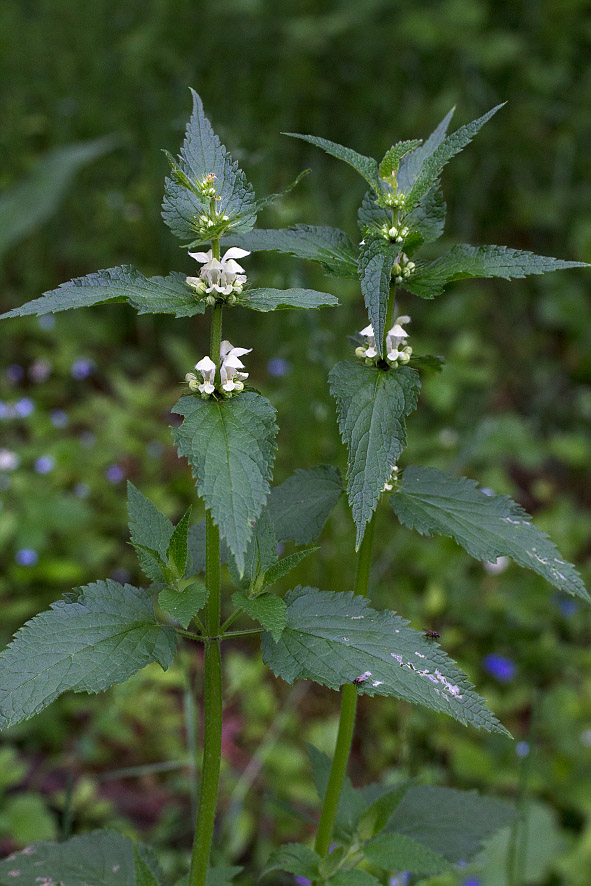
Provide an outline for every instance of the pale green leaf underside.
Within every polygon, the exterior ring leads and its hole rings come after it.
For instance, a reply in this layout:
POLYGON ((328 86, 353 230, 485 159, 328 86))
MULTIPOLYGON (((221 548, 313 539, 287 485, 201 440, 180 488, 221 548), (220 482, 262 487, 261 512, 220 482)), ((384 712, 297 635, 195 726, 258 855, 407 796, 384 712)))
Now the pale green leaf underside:
POLYGON ((446 285, 454 281, 467 278, 485 278, 500 277, 506 279, 523 278, 529 275, 537 275, 558 270, 580 267, 589 267, 586 263, 562 260, 546 256, 540 256, 527 251, 513 249, 503 246, 487 246, 475 247, 467 245, 457 245, 444 255, 429 264, 420 265, 414 275, 403 286, 414 294, 427 298, 432 298, 442 293, 446 285))
POLYGON ((208 593, 206 586, 201 582, 197 581, 180 591, 180 592, 168 587, 159 593, 158 604, 186 629, 189 625, 192 619, 206 604, 208 593))
POLYGON ((448 127, 455 109, 453 107, 439 124, 426 141, 415 150, 405 155, 401 160, 397 176, 398 185, 401 192, 408 193, 422 168, 426 158, 432 155, 446 137, 448 127))
POLYGON ((252 599, 240 592, 235 592, 232 597, 232 601, 235 606, 243 609, 249 616, 260 624, 267 631, 271 634, 275 642, 279 639, 287 621, 287 612, 286 605, 283 599, 272 594, 264 594, 252 599))
POLYGON ((416 408, 420 384, 419 373, 405 366, 385 371, 353 362, 341 362, 334 366, 329 376, 330 391, 337 402, 338 421, 342 438, 348 450, 347 492, 357 530, 357 547, 361 543, 366 525, 375 510, 381 493, 406 443, 406 431, 405 418, 416 408))
POLYGON ((505 495, 488 496, 481 491, 475 481, 465 478, 457 478, 433 468, 409 467, 404 472, 400 489, 391 499, 394 510, 402 523, 424 535, 440 534, 454 538, 472 557, 493 562, 498 556, 508 556, 521 566, 531 569, 561 590, 587 600, 591 600, 580 576, 574 566, 562 559, 554 544, 545 533, 533 524, 528 514, 517 504, 505 495))
POLYGON ((382 834, 365 844, 362 851, 369 861, 387 870, 405 870, 411 873, 434 874, 453 869, 452 865, 443 857, 410 837, 396 833, 382 834))
POLYGON ((380 180, 377 161, 372 158, 361 154, 351 149, 326 139, 319 137, 294 133, 282 133, 289 136, 303 140, 321 148, 327 153, 343 161, 354 168, 371 186, 379 195, 386 186, 380 180))
POLYGON ((244 570, 246 550, 256 521, 262 511, 270 489, 271 471, 275 456, 277 427, 275 423, 276 411, 267 400, 255 392, 246 391, 229 400, 217 401, 212 399, 205 401, 197 397, 182 397, 172 411, 185 417, 183 423, 174 433, 174 441, 180 455, 187 458, 192 467, 199 493, 203 497, 232 553, 240 573, 244 570))
POLYGON ((255 229, 245 234, 224 237, 223 245, 239 246, 252 252, 263 251, 274 251, 321 263, 328 272, 337 277, 357 278, 357 250, 343 231, 327 226, 311 226, 302 224, 283 229, 255 229))
MULTIPOLYGON (((256 221, 256 205, 254 193, 244 174, 221 143, 204 113, 202 101, 195 91, 191 90, 193 98, 193 111, 187 126, 179 162, 180 167, 192 182, 202 181, 210 172, 216 176, 214 183, 217 194, 222 199, 216 202, 216 212, 220 215, 227 214, 235 230, 250 230, 256 221)), ((193 240, 195 233, 194 219, 209 207, 209 199, 202 200, 186 188, 178 184, 171 178, 166 178, 162 216, 174 234, 182 239, 193 240)))
POLYGON ((123 835, 110 830, 98 830, 91 833, 73 837, 63 843, 37 843, 0 861, 0 886, 14 886, 15 882, 27 886, 36 886, 43 883, 70 886, 142 886, 142 881, 137 878, 134 851, 140 858, 146 870, 153 873, 153 882, 158 884, 163 882, 149 851, 123 835))
POLYGON ((125 265, 99 271, 70 281, 34 300, 1 315, 0 319, 54 313, 74 308, 85 307, 112 302, 127 302, 140 313, 170 313, 177 317, 187 317, 204 312, 206 302, 198 300, 187 285, 183 274, 175 272, 165 277, 158 276, 147 278, 130 266, 125 265))
POLYGON ((296 288, 284 290, 269 288, 259 288, 243 292, 239 297, 238 305, 262 312, 266 312, 281 309, 312 309, 339 305, 338 299, 330 294, 313 290, 296 288))
POLYGON ((156 622, 151 601, 143 590, 107 579, 82 587, 80 596, 74 602, 56 601, 49 610, 38 615, 21 628, 10 645, 0 655, 0 727, 4 728, 27 719, 40 711, 65 691, 96 693, 125 680, 149 663, 158 661, 165 670, 172 661, 176 646, 175 631, 156 622))
POLYGON ((366 599, 352 593, 323 592, 307 587, 298 587, 286 595, 287 611, 287 624, 278 643, 274 642, 269 634, 264 634, 262 645, 264 661, 277 676, 291 683, 296 679, 310 679, 335 690, 369 671, 370 675, 358 688, 360 693, 392 696, 448 714, 460 722, 493 732, 508 733, 489 710, 454 662, 431 640, 408 626, 408 622, 390 611, 378 612, 370 608, 366 599))
POLYGON ((306 470, 298 469, 280 485, 272 489, 268 502, 268 509, 278 542, 292 541, 299 545, 309 544, 318 538, 329 515, 343 492, 341 474, 337 468, 327 465, 319 465, 306 470))
POLYGON ((128 507, 130 536, 132 545, 137 546, 136 551, 140 565, 146 576, 154 581, 159 581, 163 579, 163 573, 157 562, 143 547, 155 551, 165 563, 168 548, 174 529, 172 522, 128 480, 127 488, 128 494, 128 507))
POLYGON ((392 243, 382 237, 370 237, 361 248, 358 267, 360 283, 370 321, 375 334, 376 346, 379 353, 383 356, 383 341, 386 328, 387 312, 393 264, 399 255, 401 248, 400 244, 392 243))

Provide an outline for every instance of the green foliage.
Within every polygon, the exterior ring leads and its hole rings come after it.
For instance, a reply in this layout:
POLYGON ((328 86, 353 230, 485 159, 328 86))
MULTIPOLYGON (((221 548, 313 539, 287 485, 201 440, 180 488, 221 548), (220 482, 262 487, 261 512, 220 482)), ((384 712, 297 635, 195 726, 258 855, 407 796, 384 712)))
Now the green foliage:
POLYGON ((179 579, 183 577, 187 568, 188 562, 188 544, 187 539, 191 514, 191 507, 189 507, 182 518, 174 529, 166 553, 166 560, 175 578, 179 579))
MULTIPOLYGON (((366 806, 366 802, 362 792, 353 788, 350 778, 345 775, 340 797, 335 823, 336 833, 341 839, 350 840, 355 833, 357 826, 366 806)), ((325 797, 330 775, 332 760, 324 753, 309 743, 307 747, 313 779, 319 799, 323 802, 325 797)))
POLYGON ((240 295, 238 304, 261 312, 266 312, 281 309, 291 309, 295 308, 306 309, 316 309, 322 307, 333 307, 339 304, 338 300, 330 294, 307 289, 289 289, 285 290, 268 288, 259 288, 246 291, 240 295))
POLYGON ((413 151, 420 146, 422 140, 416 139, 400 142, 394 145, 387 151, 379 165, 379 176, 384 180, 396 175, 402 158, 408 153, 413 151))
POLYGON ((306 470, 298 469, 280 485, 272 488, 267 507, 272 521, 277 540, 281 542, 292 541, 299 545, 309 544, 318 538, 331 512, 342 494, 342 479, 338 469, 329 465, 319 465, 306 470))
POLYGON ((130 266, 124 265, 96 272, 70 281, 34 300, 1 315, 0 319, 33 315, 40 316, 80 307, 90 306, 114 302, 127 302, 141 314, 150 313, 170 313, 177 317, 188 317, 205 312, 204 300, 198 300, 186 283, 184 274, 172 273, 165 277, 157 276, 149 279, 130 266))
POLYGON ((342 362, 335 365, 329 375, 330 390, 337 403, 338 422, 342 438, 348 450, 347 492, 357 530, 356 547, 360 546, 367 523, 375 510, 379 498, 406 443, 405 419, 416 407, 420 386, 419 375, 406 366, 387 371, 351 362, 342 362))
POLYGON ((270 567, 264 571, 261 581, 262 587, 265 588, 270 586, 284 577, 295 568, 312 553, 318 551, 319 547, 315 547, 304 550, 295 552, 280 559, 270 567))
POLYGON ((261 875, 263 877, 272 872, 278 870, 284 871, 313 880, 318 879, 320 858, 311 848, 303 844, 292 843, 284 845, 272 853, 261 875))
POLYGON ((404 155, 401 160, 397 178, 399 188, 404 193, 408 193, 426 161, 442 143, 445 138, 455 109, 453 107, 442 120, 424 143, 411 152, 404 155))
POLYGON ((324 226, 313 226, 301 224, 282 229, 255 229, 246 234, 232 235, 223 240, 224 245, 238 246, 251 252, 264 251, 276 251, 320 263, 326 272, 337 277, 357 279, 357 251, 346 233, 335 228, 324 226))
POLYGON ((352 870, 339 871, 326 882, 331 886, 380 886, 380 881, 366 871, 358 869, 352 870))
POLYGON ((159 886, 162 882, 152 871, 150 866, 142 856, 137 846, 134 846, 134 870, 136 886, 159 886))
POLYGON ((390 295, 390 285, 393 265, 400 252, 400 245, 380 237, 369 237, 361 249, 358 268, 361 288, 371 324, 374 330, 376 345, 379 354, 383 356, 384 337, 388 320, 388 307, 390 295))
POLYGON ((270 633, 276 643, 279 640, 287 622, 287 606, 283 599, 272 594, 264 593, 254 598, 250 598, 242 592, 235 592, 232 597, 232 601, 236 607, 242 608, 250 617, 259 622, 264 629, 270 633))
POLYGON ((440 873, 447 870, 452 870, 452 865, 444 858, 408 836, 392 833, 380 835, 367 843, 363 847, 363 853, 370 862, 389 870, 406 870, 410 873, 433 874, 440 873))
POLYGON ((171 540, 175 532, 172 522, 148 499, 147 499, 129 480, 127 485, 128 499, 129 526, 131 542, 135 549, 141 566, 147 577, 155 581, 167 581, 166 573, 171 540))
POLYGON ((385 828, 409 788, 409 783, 403 783, 390 790, 385 792, 366 807, 359 818, 358 829, 361 839, 367 839, 376 836, 385 828))
POLYGON ((207 588, 202 582, 197 581, 180 590, 166 588, 159 593, 158 604, 186 629, 194 616, 198 614, 205 606, 208 596, 207 588))
POLYGON ((351 593, 320 592, 316 589, 298 587, 286 595, 287 611, 287 624, 277 644, 265 633, 262 644, 264 661, 276 675, 290 683, 297 679, 309 679, 333 689, 367 674, 358 687, 360 693, 390 695, 449 714, 460 722, 490 731, 508 734, 506 730, 490 712, 462 673, 437 645, 409 627, 407 621, 389 611, 377 612, 369 607, 367 600, 351 593))
POLYGON ((506 495, 485 495, 474 481, 464 478, 459 479, 433 468, 409 467, 404 472, 401 487, 391 500, 395 512, 403 524, 425 535, 437 533, 453 537, 471 556, 490 562, 503 555, 509 556, 520 565, 533 570, 561 590, 589 601, 590 597, 576 569, 561 558, 553 542, 531 522, 529 515, 506 495))
POLYGON ((321 148, 329 154, 343 161, 354 168, 371 186, 378 195, 386 188, 380 179, 377 162, 373 158, 365 156, 353 150, 323 138, 310 135, 305 135, 294 133, 283 133, 286 135, 303 140, 321 148))
POLYGON ((141 589, 108 580, 85 586, 73 601, 56 601, 49 610, 37 616, 21 628, 8 648, 0 654, 0 727, 5 728, 33 716, 67 690, 96 693, 125 680, 149 663, 156 661, 165 669, 172 663, 176 647, 176 635, 172 628, 160 625, 155 621, 151 600, 141 589))
POLYGON ((218 401, 204 401, 196 397, 182 397, 172 411, 183 416, 185 421, 174 433, 174 441, 180 455, 188 458, 197 481, 198 492, 203 497, 234 557, 240 573, 244 571, 246 550, 253 530, 253 524, 261 513, 270 488, 269 484, 276 445, 275 410, 267 400, 257 393, 246 391, 230 400, 218 401))
POLYGON ((448 252, 431 263, 419 265, 415 273, 409 281, 405 281, 404 287, 414 294, 426 298, 433 298, 441 294, 448 283, 461 279, 482 277, 486 278, 499 277, 504 279, 521 278, 529 275, 542 274, 557 270, 589 266, 585 263, 559 260, 551 257, 536 255, 530 252, 512 249, 502 246, 488 246, 474 247, 466 245, 456 245, 448 252))

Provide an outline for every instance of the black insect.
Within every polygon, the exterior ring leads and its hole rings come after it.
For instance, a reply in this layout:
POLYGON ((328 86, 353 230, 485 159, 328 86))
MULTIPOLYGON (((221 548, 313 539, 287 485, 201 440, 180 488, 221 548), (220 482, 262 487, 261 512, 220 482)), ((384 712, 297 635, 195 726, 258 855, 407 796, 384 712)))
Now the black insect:
POLYGON ((434 630, 423 628, 423 631, 426 638, 435 640, 440 638, 440 633, 434 630))
POLYGON ((352 680, 353 685, 360 685, 367 681, 372 675, 371 672, 365 672, 352 680))

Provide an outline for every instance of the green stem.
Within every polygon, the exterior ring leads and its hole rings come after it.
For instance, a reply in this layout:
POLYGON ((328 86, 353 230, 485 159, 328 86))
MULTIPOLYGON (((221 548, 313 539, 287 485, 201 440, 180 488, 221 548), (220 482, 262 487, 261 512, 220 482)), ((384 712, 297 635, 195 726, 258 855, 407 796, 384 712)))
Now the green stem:
MULTIPOLYGON (((342 691, 341 711, 335 752, 315 842, 315 851, 322 857, 328 855, 341 794, 350 754, 355 723, 358 690, 354 684, 344 684, 342 691)), ((365 597, 368 591, 375 520, 375 514, 367 526, 363 540, 359 550, 355 588, 355 593, 365 597)))
POLYGON ((221 639, 227 639, 245 636, 254 635, 262 633, 262 627, 257 629, 249 629, 241 630, 226 632, 221 636, 221 639))

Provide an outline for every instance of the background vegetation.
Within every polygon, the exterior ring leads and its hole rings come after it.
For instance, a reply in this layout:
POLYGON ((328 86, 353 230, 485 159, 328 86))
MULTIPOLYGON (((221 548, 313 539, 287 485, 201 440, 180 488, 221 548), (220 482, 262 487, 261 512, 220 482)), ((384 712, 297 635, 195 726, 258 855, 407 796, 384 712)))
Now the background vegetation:
MULTIPOLYGON (((395 140, 427 135, 452 104, 461 124, 505 99, 510 103, 444 173, 450 242, 503 243, 565 258, 591 260, 591 180, 587 158, 591 134, 590 22, 586 0, 425 0, 338 0, 320 5, 310 0, 164 0, 76 3, 71 0, 9 0, 0 6, 0 249, 0 301, 4 311, 90 270, 131 262, 147 275, 195 268, 158 216, 167 163, 160 148, 177 152, 190 106, 188 84, 198 89, 215 126, 262 196, 285 185, 308 165, 314 172, 261 222, 269 227, 301 222, 335 224, 356 237, 355 210, 363 190, 354 172, 280 131, 312 132, 378 156, 395 140), (106 141, 47 157, 47 153, 106 136, 106 141)), ((202 322, 138 315, 117 305, 3 325, 0 374, 0 472, 1 639, 70 587, 106 576, 141 583, 127 540, 124 481, 128 477, 176 520, 195 496, 188 468, 176 458, 167 427, 180 380, 208 345, 202 322)), ((419 774, 429 782, 483 790, 533 802, 526 881, 586 886, 591 858, 591 621, 589 613, 516 567, 478 567, 452 541, 414 536, 383 514, 373 580, 376 600, 397 608, 417 626, 438 628, 445 648, 461 663, 518 742, 465 730, 451 720, 386 699, 362 699, 352 772, 354 783, 419 774)), ((416 350, 446 355, 446 370, 424 384, 421 410, 411 418, 405 464, 422 461, 462 472, 519 500, 591 579, 591 487, 588 482, 591 387, 588 276, 571 272, 520 282, 463 282, 433 304, 406 298, 416 350)), ((153 667, 100 698, 70 695, 0 739, 0 848, 4 854, 31 841, 109 825, 159 846, 169 873, 182 872, 190 843, 193 751, 201 729, 187 678, 179 667, 165 674, 153 667)), ((220 846, 253 875, 274 843, 304 835, 316 803, 302 739, 332 751, 339 698, 319 687, 290 687, 274 682, 258 662, 254 646, 236 642, 225 656, 225 674, 230 703, 225 730, 220 846)), ((254 346, 250 377, 280 410, 279 482, 298 466, 344 459, 325 381, 327 369, 348 351, 347 335, 366 323, 355 284, 330 280, 296 260, 256 255, 248 260, 249 275, 270 285, 308 284, 337 293, 345 307, 333 312, 233 318, 227 333, 236 345, 254 346)), ((324 588, 349 589, 353 567, 351 522, 344 504, 326 528, 322 555, 300 567, 299 579, 324 588)), ((467 871, 464 883, 503 884, 492 863, 478 881, 467 871)), ((200 661, 187 661, 187 673, 199 684, 200 661)))

